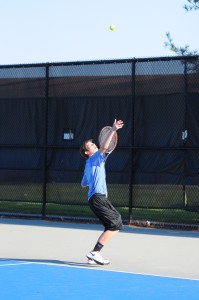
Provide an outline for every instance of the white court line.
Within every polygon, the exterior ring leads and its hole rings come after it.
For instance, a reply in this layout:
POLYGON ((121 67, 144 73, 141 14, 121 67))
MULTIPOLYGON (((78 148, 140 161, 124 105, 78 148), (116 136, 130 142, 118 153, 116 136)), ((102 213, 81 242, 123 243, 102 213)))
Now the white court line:
POLYGON ((11 263, 1 265, 0 263, 0 267, 14 266, 22 265, 27 264, 33 264, 33 262, 18 262, 20 263, 16 263, 10 264, 11 263))
POLYGON ((78 266, 67 264, 48 263, 42 262, 18 262, 20 263, 10 264, 6 264, 0 265, 0 267, 12 266, 16 266, 28 264, 43 265, 55 266, 60 267, 78 268, 90 270, 99 271, 111 272, 118 273, 129 274, 136 275, 149 276, 166 278, 177 279, 195 281, 199 281, 199 279, 189 278, 179 277, 175 277, 171 276, 161 275, 146 273, 138 273, 126 271, 111 270, 101 269, 96 269, 93 267, 78 266))
POLYGON ((117 273, 130 274, 135 275, 150 276, 157 277, 168 278, 175 279, 186 280, 195 281, 199 281, 199 279, 190 278, 178 277, 169 276, 163 275, 152 274, 144 273, 138 273, 126 271, 111 270, 101 269, 96 269, 93 267, 78 266, 72 265, 66 263, 66 264, 49 263, 39 262, 29 262, 29 264, 43 265, 56 266, 61 267, 78 268, 76 269, 80 268, 90 270, 99 271, 112 272, 117 273))

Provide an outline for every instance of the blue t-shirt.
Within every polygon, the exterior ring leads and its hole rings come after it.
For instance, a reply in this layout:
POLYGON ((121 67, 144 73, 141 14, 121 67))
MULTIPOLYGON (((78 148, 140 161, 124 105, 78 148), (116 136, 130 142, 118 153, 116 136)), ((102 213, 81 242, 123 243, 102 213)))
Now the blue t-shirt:
POLYGON ((105 167, 105 162, 106 154, 104 153, 101 155, 99 151, 99 150, 93 154, 89 159, 87 159, 85 167, 83 179, 82 178, 81 185, 84 186, 88 186, 89 188, 88 195, 88 199, 90 199, 92 195, 97 194, 95 193, 105 194, 107 198, 107 194, 106 178, 105 167))

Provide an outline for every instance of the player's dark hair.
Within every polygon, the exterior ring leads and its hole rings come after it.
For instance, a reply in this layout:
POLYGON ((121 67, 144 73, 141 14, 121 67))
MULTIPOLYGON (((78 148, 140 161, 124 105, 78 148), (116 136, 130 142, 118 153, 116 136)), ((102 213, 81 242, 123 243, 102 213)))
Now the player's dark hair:
POLYGON ((90 140, 86 140, 80 148, 80 152, 81 156, 82 156, 87 159, 89 158, 89 154, 88 156, 85 152, 87 151, 87 148, 86 147, 88 142, 93 142, 93 139, 88 139, 90 140))

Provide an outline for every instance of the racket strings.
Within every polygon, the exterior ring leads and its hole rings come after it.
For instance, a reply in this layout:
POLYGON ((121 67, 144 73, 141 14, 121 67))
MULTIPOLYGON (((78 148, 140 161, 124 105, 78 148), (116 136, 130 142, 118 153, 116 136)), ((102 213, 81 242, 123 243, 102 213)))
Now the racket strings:
MULTIPOLYGON (((103 146, 108 137, 110 133, 111 129, 110 127, 105 127, 101 132, 99 139, 99 140, 100 147, 104 147, 103 146)), ((106 153, 109 153, 114 150, 115 147, 117 142, 117 137, 116 133, 115 133, 112 138, 107 148, 106 150, 105 148, 106 153)))

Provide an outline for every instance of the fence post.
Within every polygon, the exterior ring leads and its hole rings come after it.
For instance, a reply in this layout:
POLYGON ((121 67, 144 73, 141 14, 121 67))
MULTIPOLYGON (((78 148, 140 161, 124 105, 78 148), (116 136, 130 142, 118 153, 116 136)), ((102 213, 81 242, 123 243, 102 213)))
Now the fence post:
POLYGON ((134 148, 133 150, 134 144, 134 128, 135 122, 134 118, 135 100, 135 60, 133 60, 132 63, 132 86, 131 90, 132 92, 131 111, 131 133, 130 152, 130 172, 129 191, 129 224, 133 223, 132 222, 132 216, 133 198, 133 174, 134 170, 133 166, 133 162, 134 148))
POLYGON ((48 130, 48 100, 49 82, 49 66, 47 63, 46 68, 46 81, 45 90, 44 109, 44 136, 43 155, 43 198, 42 213, 42 217, 45 217, 46 213, 46 192, 47 174, 47 144, 48 136, 47 138, 48 130))
MULTIPOLYGON (((186 148, 186 139, 185 133, 187 129, 186 127, 187 125, 187 61, 185 58, 184 65, 184 88, 185 106, 184 129, 183 128, 184 132, 183 147, 184 148, 186 148)), ((187 202, 186 199, 186 186, 185 182, 186 170, 186 149, 184 151, 184 158, 183 175, 183 209, 186 209, 187 202)))

